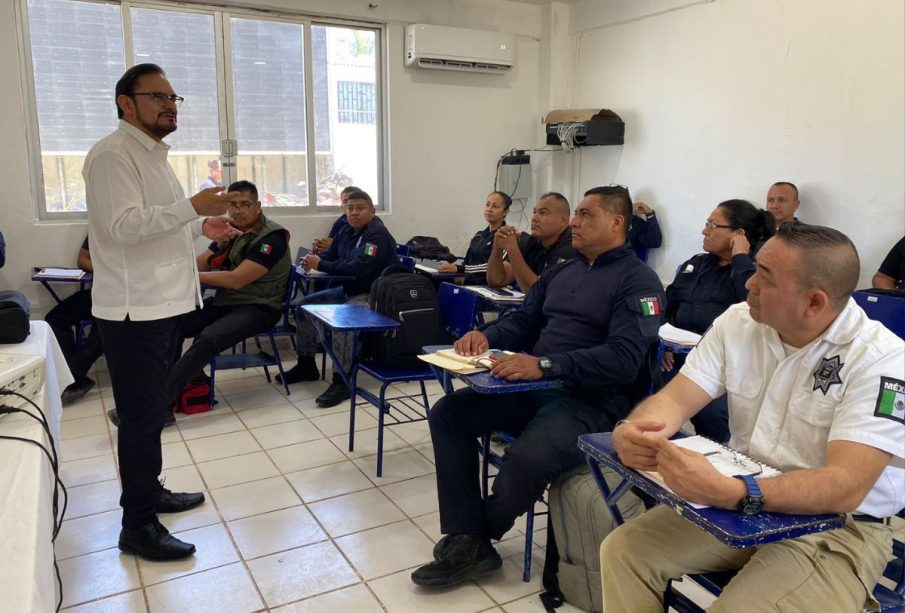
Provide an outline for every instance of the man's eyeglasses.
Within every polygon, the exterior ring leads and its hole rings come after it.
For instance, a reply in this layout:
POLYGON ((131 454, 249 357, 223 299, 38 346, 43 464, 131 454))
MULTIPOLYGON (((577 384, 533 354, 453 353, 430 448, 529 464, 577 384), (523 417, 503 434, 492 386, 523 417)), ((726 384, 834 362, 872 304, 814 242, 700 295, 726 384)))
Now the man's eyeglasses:
POLYGON ((257 203, 245 202, 230 202, 228 206, 231 210, 246 212, 257 203))
POLYGON ((135 92, 129 95, 132 96, 148 96, 159 106, 163 106, 166 101, 172 102, 178 109, 181 105, 185 98, 174 94, 170 95, 160 92, 135 92))
POLYGON ((709 230, 714 230, 712 229, 721 228, 730 229, 733 227, 730 225, 718 224, 708 219, 705 223, 705 228, 709 230))

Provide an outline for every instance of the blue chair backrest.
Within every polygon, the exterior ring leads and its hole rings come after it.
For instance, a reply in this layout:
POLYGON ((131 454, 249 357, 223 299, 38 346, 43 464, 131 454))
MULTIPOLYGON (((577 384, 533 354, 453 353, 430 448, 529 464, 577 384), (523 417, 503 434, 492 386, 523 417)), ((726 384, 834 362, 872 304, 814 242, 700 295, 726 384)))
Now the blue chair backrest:
POLYGON ((648 261, 649 251, 649 247, 639 246, 635 250, 638 258, 642 261, 646 263, 648 261))
POLYGON ((887 293, 875 293, 870 290, 860 290, 853 293, 852 297, 865 312, 868 317, 881 323, 901 338, 905 339, 905 298, 887 293))
POLYGON ((396 251, 397 255, 402 256, 410 256, 410 246, 402 244, 396 244, 396 251))
POLYGON ((397 255, 399 263, 407 268, 411 271, 414 271, 415 265, 415 259, 409 256, 403 255, 397 255))
POLYGON ((445 329, 456 339, 474 329, 478 311, 478 296, 473 292, 451 283, 444 282, 440 285, 438 296, 440 309, 441 323, 445 329))

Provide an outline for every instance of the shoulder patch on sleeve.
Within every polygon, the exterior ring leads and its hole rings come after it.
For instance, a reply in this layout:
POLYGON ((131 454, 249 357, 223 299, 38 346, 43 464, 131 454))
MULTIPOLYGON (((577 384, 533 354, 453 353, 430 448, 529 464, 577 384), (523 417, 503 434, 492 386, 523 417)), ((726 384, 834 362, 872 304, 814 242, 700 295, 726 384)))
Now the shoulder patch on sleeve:
POLYGON ((641 312, 646 316, 659 316, 661 313, 661 308, 659 298, 656 296, 639 297, 641 312))
POLYGON ((874 416, 893 420, 905 424, 905 381, 889 377, 881 377, 878 396, 874 412, 874 416))
POLYGON ((262 243, 259 248, 259 252, 266 254, 271 254, 273 250, 273 249, 272 245, 266 243, 262 243))
POLYGON ((370 243, 364 243, 363 250, 364 254, 374 258, 378 253, 378 249, 377 245, 370 243))

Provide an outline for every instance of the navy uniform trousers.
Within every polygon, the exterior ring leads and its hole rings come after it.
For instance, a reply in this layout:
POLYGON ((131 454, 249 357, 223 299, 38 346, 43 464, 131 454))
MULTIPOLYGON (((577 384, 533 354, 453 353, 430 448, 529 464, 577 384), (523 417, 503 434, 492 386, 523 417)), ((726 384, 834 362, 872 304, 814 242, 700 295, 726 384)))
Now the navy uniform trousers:
POLYGON ((585 433, 611 430, 610 420, 603 408, 589 404, 560 389, 504 394, 480 394, 470 389, 462 389, 441 398, 428 413, 436 466, 441 529, 442 534, 476 534, 499 540, 513 525, 515 520, 540 498, 548 484, 560 473, 583 462, 585 457, 576 447, 577 436, 585 433), (485 501, 481 499, 479 453, 477 437, 493 431, 502 431, 519 437, 505 452, 500 471, 493 481, 492 492, 485 501))

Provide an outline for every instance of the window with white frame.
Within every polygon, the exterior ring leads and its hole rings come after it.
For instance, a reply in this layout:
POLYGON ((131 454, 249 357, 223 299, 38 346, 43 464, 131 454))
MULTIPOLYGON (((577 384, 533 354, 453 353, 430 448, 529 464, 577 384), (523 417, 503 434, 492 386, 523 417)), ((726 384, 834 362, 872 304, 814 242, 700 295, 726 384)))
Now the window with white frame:
POLYGON ((114 86, 128 65, 150 62, 161 65, 177 93, 186 98, 179 111, 179 129, 168 137, 171 163, 188 194, 195 194, 201 186, 243 179, 256 183, 264 206, 296 207, 299 212, 329 211, 339 206, 339 192, 351 183, 370 193, 379 208, 383 195, 382 140, 383 134, 380 107, 379 28, 356 25, 320 23, 307 18, 276 18, 256 12, 169 4, 86 0, 20 0, 26 9, 30 74, 32 78, 35 134, 31 134, 33 173, 37 190, 43 191, 42 217, 66 217, 85 210, 85 190, 80 171, 89 147, 117 127, 114 86))

